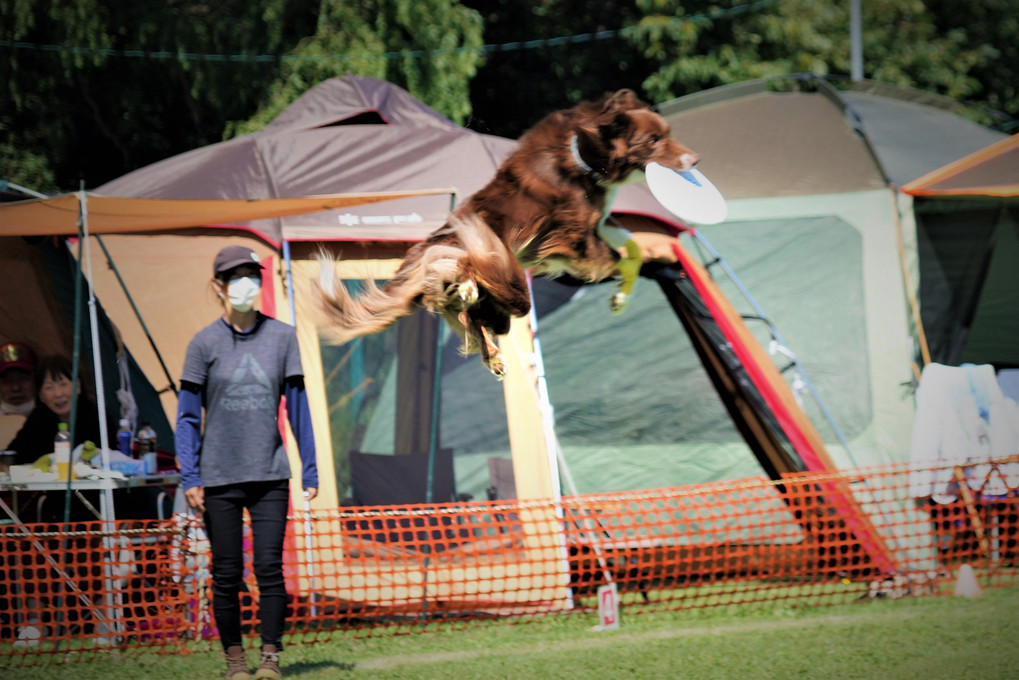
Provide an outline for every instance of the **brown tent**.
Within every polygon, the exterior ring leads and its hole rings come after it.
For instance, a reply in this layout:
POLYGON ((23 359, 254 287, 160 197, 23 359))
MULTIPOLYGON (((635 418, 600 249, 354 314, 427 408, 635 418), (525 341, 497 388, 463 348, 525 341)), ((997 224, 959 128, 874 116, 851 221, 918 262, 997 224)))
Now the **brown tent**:
MULTIPOLYGON (((353 208, 251 221, 248 226, 276 245, 286 241, 418 241, 444 222, 452 207, 488 183, 501 161, 514 149, 516 141, 475 132, 455 125, 389 82, 366 77, 349 76, 326 81, 305 93, 261 131, 178 155, 128 174, 98 188, 97 193, 111 196, 186 199, 224 199, 298 197, 340 193, 360 194, 380 192, 448 189, 444 195, 428 195, 353 208)), ((633 185, 621 191, 614 207, 617 212, 652 216, 669 224, 677 221, 656 202, 644 186, 633 185)))
MULTIPOLYGON (((87 212, 92 233, 103 234, 102 253, 109 256, 109 266, 95 266, 94 287, 145 373, 163 395, 163 407, 171 420, 177 404, 170 386, 179 376, 188 339, 219 312, 208 285, 213 254, 226 243, 242 242, 275 263, 274 290, 268 292, 262 308, 272 307, 280 318, 291 319, 292 295, 312 278, 314 252, 321 242, 344 241, 343 259, 355 268, 366 267, 384 277, 409 243, 420 239, 443 222, 453 206, 486 183, 516 142, 459 128, 392 84, 370 78, 348 77, 327 81, 305 94, 262 131, 173 157, 121 177, 88 195, 87 212), (289 255, 293 243, 295 258, 292 280, 289 255), (403 198, 380 202, 398 190, 403 198)), ((0 212, 0 229, 5 234, 75 234, 79 208, 77 194, 5 207, 0 212)), ((675 223, 642 186, 631 186, 621 191, 615 206, 633 223, 675 223)), ((313 330, 303 330, 310 371, 320 373, 318 343, 313 330)), ((427 419, 429 390, 423 385, 414 411, 427 419)), ((410 431, 421 423, 402 417, 400 426, 410 431)))

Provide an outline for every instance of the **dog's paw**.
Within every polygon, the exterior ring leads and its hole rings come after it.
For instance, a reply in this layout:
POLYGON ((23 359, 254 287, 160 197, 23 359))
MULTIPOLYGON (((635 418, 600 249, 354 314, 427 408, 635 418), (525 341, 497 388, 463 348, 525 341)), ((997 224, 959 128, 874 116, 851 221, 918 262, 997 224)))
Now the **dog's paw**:
POLYGON ((497 380, 501 381, 505 378, 506 372, 506 368, 501 355, 490 356, 488 360, 484 362, 489 371, 494 375, 497 380))
POLYGON ((628 295, 620 291, 614 294, 610 300, 610 307, 613 314, 619 314, 624 311, 628 303, 628 295))
POLYGON ((479 291, 476 282, 471 279, 466 279, 457 285, 457 294, 463 304, 468 306, 476 303, 479 298, 479 291))

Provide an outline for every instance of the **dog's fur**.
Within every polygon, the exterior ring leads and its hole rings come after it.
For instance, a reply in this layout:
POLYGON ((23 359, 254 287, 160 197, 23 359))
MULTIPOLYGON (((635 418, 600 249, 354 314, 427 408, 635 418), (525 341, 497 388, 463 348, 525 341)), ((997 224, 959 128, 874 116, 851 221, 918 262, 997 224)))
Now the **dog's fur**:
POLYGON ((569 274, 584 281, 600 281, 618 272, 622 276, 621 290, 612 301, 619 312, 640 270, 640 253, 632 239, 627 241, 623 258, 618 251, 629 233, 606 226, 610 203, 619 185, 642 179, 644 168, 653 161, 676 170, 689 170, 699 158, 670 137, 668 124, 627 89, 550 115, 526 132, 491 182, 469 198, 444 225, 409 250, 395 276, 381 288, 370 286, 355 299, 335 277, 331 259, 323 257, 318 300, 322 316, 320 328, 326 340, 339 344, 365 334, 381 331, 419 306, 441 314, 465 339, 465 353, 480 351, 485 364, 499 378, 506 371, 493 336, 508 333, 511 317, 525 316, 531 308, 524 268, 546 275, 569 274), (603 238, 614 231, 611 245, 603 238))

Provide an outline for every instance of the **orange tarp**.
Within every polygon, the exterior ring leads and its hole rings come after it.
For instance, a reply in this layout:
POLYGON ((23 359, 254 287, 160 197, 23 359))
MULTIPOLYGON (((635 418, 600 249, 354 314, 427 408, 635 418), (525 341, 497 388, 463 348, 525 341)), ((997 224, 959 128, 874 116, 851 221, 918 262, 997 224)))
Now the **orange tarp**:
POLYGON ((136 233, 195 226, 226 224, 234 225, 258 219, 311 213, 416 196, 447 194, 451 189, 327 195, 296 198, 209 200, 150 199, 104 196, 85 193, 63 194, 49 198, 20 201, 0 206, 0 235, 20 236, 73 235, 78 234, 78 224, 81 207, 80 198, 85 196, 89 232, 93 234, 136 233))

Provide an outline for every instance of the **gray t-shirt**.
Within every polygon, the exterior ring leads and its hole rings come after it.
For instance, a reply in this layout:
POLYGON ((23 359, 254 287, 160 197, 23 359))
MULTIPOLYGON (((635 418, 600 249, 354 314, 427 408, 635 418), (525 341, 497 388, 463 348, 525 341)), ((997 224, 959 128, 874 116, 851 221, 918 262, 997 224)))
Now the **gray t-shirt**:
POLYGON ((188 346, 182 380, 205 386, 205 418, 199 462, 203 485, 211 487, 244 482, 290 479, 291 472, 278 424, 279 408, 286 378, 303 375, 296 334, 293 327, 259 314, 255 327, 248 333, 235 332, 222 318, 197 333, 188 346))

